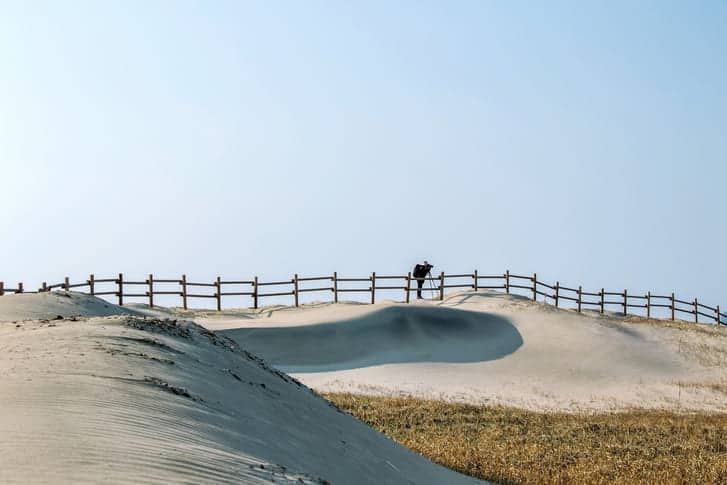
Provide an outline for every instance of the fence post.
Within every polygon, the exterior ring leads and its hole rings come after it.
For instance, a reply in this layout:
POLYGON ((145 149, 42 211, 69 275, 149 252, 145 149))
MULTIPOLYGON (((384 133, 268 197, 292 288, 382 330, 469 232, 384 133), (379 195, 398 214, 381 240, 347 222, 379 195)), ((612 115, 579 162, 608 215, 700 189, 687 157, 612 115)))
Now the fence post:
POLYGON ((647 319, 650 319, 651 307, 651 293, 652 292, 648 291, 646 297, 647 297, 646 304, 647 315, 647 319))
POLYGON ((371 304, 375 304, 375 291, 376 281, 375 272, 372 272, 370 279, 371 281, 371 304))
POLYGON ((440 301, 443 301, 444 297, 444 291, 445 277, 445 273, 442 271, 440 275, 440 301))
POLYGON ((555 292, 554 296, 555 306, 557 309, 559 306, 559 283, 560 282, 556 281, 555 286, 555 292))
POLYGON ((154 306, 153 297, 153 275, 151 274, 150 273, 147 281, 148 285, 148 290, 149 304, 150 308, 154 306))
POLYGON ((579 286, 578 291, 578 302, 577 300, 578 312, 580 313, 582 309, 582 286, 579 286))
POLYGON ((505 275, 505 280, 506 294, 509 294, 510 292, 510 278, 509 273, 510 275, 509 269, 507 269, 505 275))
POLYGON ((186 278, 186 274, 183 274, 181 278, 182 294, 181 293, 182 299, 183 310, 187 310, 187 289, 186 278))
POLYGON ((4 282, 2 281, 0 281, 0 296, 3 296, 5 291, 4 290, 4 282))
POLYGON ((67 276, 65 277, 64 278, 64 288, 67 293, 70 289, 70 286, 69 277, 67 276))
POLYGON ((624 316, 627 316, 628 312, 627 289, 624 289, 623 298, 624 296, 623 304, 624 312, 624 316))
POLYGON ((40 291, 43 292, 47 292, 47 282, 43 281, 42 284, 40 291))
POLYGON ((718 304, 716 307, 716 319, 718 326, 721 322, 720 319, 720 307, 718 304))
POLYGON ((473 277, 474 279, 474 291, 477 292, 478 290, 478 272, 476 268, 474 271, 473 277))
POLYGON ((90 274, 89 276, 89 280, 88 282, 90 291, 90 295, 93 296, 95 295, 95 278, 94 274, 90 274))
POLYGON ((216 295, 217 311, 221 311, 221 298, 222 294, 221 289, 221 277, 217 276, 215 284, 217 289, 216 295))
POLYGON ((333 272, 333 285, 334 299, 334 303, 338 303, 338 285, 337 272, 333 272))
POLYGON ((671 294, 671 320, 674 321, 675 319, 675 295, 673 291, 671 294))
POLYGON ((19 282, 18 285, 17 293, 24 293, 24 286, 22 282, 19 282))
POLYGON ((602 314, 604 313, 605 295, 605 290, 603 287, 600 292, 600 313, 602 314))
POLYGON ((293 289, 294 297, 294 301, 295 307, 299 307, 299 296, 298 287, 299 289, 298 280, 298 273, 294 274, 293 283, 294 287, 293 289))
POLYGON ((695 323, 698 323, 698 314, 699 316, 698 307, 698 303, 697 298, 695 298, 693 303, 694 307, 695 323))
POLYGON ((537 274, 535 273, 534 272, 532 282, 533 280, 533 301, 537 301, 537 274))
POLYGON ((411 271, 407 273, 406 282, 406 291, 405 300, 407 304, 410 302, 411 275, 411 271))
POLYGON ((119 306, 123 306, 123 274, 119 272, 117 281, 118 289, 118 302, 119 306))
POLYGON ((254 277, 253 288, 253 295, 254 309, 258 309, 258 277, 256 276, 254 277))

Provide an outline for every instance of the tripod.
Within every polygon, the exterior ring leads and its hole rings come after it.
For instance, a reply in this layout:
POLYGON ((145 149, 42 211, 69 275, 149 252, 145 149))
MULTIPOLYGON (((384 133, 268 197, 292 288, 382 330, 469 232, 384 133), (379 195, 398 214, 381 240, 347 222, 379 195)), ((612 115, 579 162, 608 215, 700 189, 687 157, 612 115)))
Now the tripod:
POLYGON ((434 300, 434 294, 436 290, 433 277, 431 274, 431 270, 429 270, 427 274, 428 279, 430 287, 431 294, 430 298, 434 300))

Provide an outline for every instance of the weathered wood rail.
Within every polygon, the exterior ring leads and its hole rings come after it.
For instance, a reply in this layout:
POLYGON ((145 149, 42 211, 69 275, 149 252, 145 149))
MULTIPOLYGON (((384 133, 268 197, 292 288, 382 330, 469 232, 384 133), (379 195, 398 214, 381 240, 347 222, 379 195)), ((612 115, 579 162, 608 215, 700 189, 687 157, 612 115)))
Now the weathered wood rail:
MULTIPOLYGON (((293 305, 300 306, 300 294, 320 292, 332 294, 333 302, 338 303, 340 293, 368 293, 372 304, 376 302, 376 291, 401 291, 405 303, 411 302, 411 292, 418 292, 417 281, 410 272, 405 275, 381 275, 374 272, 365 277, 341 277, 335 271, 331 276, 301 277, 296 273, 290 280, 260 282, 258 276, 244 280, 224 280, 219 276, 212 282, 192 282, 183 274, 180 279, 156 278, 151 274, 144 280, 127 280, 121 272, 114 278, 97 278, 92 274, 83 282, 71 283, 69 277, 65 277, 63 282, 49 285, 45 281, 37 291, 27 291, 21 281, 13 289, 0 280, 0 296, 11 293, 46 292, 59 289, 67 291, 81 289, 93 296, 113 296, 121 306, 127 298, 144 298, 153 308, 155 296, 168 295, 181 297, 182 308, 187 309, 191 299, 213 299, 217 310, 222 310, 223 297, 235 296, 251 297, 252 308, 259 308, 262 298, 291 296, 293 305), (179 286, 173 290, 170 285, 179 286)), ((473 273, 428 275, 422 290, 440 300, 444 299, 446 289, 498 290, 507 294, 523 292, 536 301, 539 295, 546 302, 558 307, 569 301, 578 312, 591 309, 602 313, 615 307, 621 313, 628 315, 630 309, 641 309, 647 318, 654 317, 654 309, 667 309, 668 318, 676 320, 677 316, 688 315, 695 322, 713 322, 727 325, 727 314, 720 311, 720 306, 705 305, 696 298, 687 300, 677 298, 674 293, 663 295, 650 293, 636 294, 625 289, 621 291, 584 291, 582 286, 572 287, 562 286, 559 281, 549 284, 539 280, 537 274, 527 275, 512 274, 508 269, 504 274, 480 275, 476 269, 473 273)))

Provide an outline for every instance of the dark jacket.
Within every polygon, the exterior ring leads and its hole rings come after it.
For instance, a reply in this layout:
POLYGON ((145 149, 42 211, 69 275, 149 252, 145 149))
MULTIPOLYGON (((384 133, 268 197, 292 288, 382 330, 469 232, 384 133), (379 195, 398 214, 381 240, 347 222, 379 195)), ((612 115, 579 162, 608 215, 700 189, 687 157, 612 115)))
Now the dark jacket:
POLYGON ((422 264, 418 264, 414 267, 413 276, 416 278, 421 278, 426 277, 426 276, 430 271, 433 267, 433 265, 429 264, 426 265, 422 264))

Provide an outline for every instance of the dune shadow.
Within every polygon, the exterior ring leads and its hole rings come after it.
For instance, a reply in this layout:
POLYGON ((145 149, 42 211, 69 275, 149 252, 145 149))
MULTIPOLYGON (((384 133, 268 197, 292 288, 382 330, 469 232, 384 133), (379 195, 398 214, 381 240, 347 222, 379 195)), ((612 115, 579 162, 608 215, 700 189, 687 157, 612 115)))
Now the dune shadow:
POLYGON ((283 371, 295 373, 334 371, 397 363, 468 363, 488 361, 502 358, 516 351, 523 343, 521 334, 508 319, 498 315, 443 307, 393 306, 378 310, 360 317, 332 322, 293 327, 231 329, 218 332, 237 341, 241 347, 256 354, 283 371))

